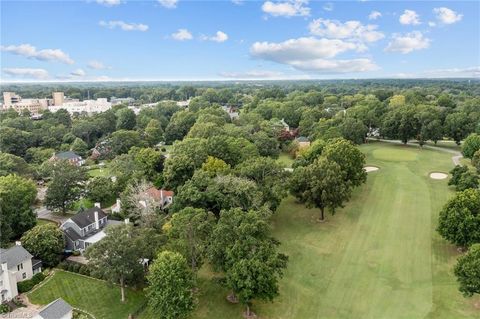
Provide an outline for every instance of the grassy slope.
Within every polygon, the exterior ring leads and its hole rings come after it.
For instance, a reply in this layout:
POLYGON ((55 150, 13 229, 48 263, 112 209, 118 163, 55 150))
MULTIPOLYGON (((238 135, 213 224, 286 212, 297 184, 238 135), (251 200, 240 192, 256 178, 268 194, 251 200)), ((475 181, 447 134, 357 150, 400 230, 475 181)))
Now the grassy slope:
POLYGON ((109 319, 116 319, 127 318, 129 313, 131 313, 140 307, 144 303, 145 298, 141 292, 126 289, 126 303, 122 304, 120 301, 120 289, 115 286, 109 285, 105 282, 73 273, 57 270, 53 277, 42 286, 28 294, 29 299, 32 303, 45 305, 60 297, 73 306, 92 313, 96 318, 109 319))
MULTIPOLYGON (((290 263, 281 285, 281 296, 273 303, 256 303, 253 309, 263 318, 472 318, 480 315, 473 305, 478 299, 464 299, 458 291, 452 269, 458 254, 454 248, 441 239, 435 231, 438 213, 445 201, 452 193, 447 186, 447 181, 434 181, 427 176, 430 171, 449 171, 452 166, 449 154, 398 145, 373 143, 360 147, 367 155, 367 163, 381 167, 379 172, 370 173, 367 184, 356 190, 353 198, 348 205, 334 216, 329 216, 324 224, 315 223, 319 211, 307 209, 290 198, 284 201, 274 219, 274 234, 282 243, 282 248, 290 257, 290 263)), ((230 305, 225 301, 225 290, 207 280, 208 274, 202 273, 200 304, 193 318, 241 318, 241 307, 230 305)))

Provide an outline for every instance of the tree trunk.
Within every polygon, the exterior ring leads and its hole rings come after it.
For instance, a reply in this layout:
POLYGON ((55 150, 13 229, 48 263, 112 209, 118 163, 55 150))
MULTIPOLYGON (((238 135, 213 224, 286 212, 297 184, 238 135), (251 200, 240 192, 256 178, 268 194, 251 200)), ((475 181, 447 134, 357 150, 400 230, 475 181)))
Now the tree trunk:
POLYGON ((321 207, 320 210, 321 214, 320 212, 320 221, 324 221, 324 207, 321 207))
POLYGON ((246 307, 246 317, 249 318, 250 316, 250 308, 247 302, 246 307))
POLYGON ((125 301, 124 283, 124 280, 122 276, 120 279, 121 298, 121 302, 124 303, 125 301))

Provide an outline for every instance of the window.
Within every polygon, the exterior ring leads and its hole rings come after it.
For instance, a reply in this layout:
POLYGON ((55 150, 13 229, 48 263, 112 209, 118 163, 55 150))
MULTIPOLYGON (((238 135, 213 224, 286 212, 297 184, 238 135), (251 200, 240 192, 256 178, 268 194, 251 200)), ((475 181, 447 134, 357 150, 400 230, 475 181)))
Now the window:
POLYGON ((19 272, 22 268, 23 270, 23 263, 22 263, 18 265, 17 264, 17 269, 19 272))
POLYGON ((26 279, 27 276, 26 273, 23 273, 22 276, 23 279, 26 279))

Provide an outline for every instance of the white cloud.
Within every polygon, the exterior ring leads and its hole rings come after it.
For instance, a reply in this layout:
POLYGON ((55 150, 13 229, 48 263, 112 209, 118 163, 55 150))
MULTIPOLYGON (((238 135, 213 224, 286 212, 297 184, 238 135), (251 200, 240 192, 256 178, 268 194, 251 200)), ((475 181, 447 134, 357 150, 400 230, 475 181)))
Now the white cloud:
POLYGON ((70 75, 76 77, 82 77, 86 75, 85 71, 84 70, 79 68, 80 69, 73 70, 75 71, 70 72, 70 75))
POLYGON ((373 70, 378 67, 369 59, 333 60, 334 56, 347 51, 358 50, 363 45, 336 39, 319 39, 311 37, 303 37, 305 38, 291 39, 279 43, 261 42, 257 42, 253 44, 250 50, 252 56, 258 58, 292 66, 296 69, 304 71, 310 71, 324 73, 334 73, 361 72, 373 70))
POLYGON ((314 35, 328 37, 326 38, 341 39, 356 39, 367 42, 374 42, 384 38, 384 33, 377 31, 378 25, 363 25, 361 22, 353 20, 343 23, 337 20, 324 19, 320 18, 312 21, 309 25, 310 32, 314 35))
POLYGON ((28 58, 35 59, 43 61, 55 61, 64 63, 69 64, 73 64, 74 60, 71 59, 68 54, 59 49, 46 49, 38 50, 33 46, 29 44, 22 44, 18 45, 0 46, 1 51, 9 52, 14 54, 23 56, 28 58))
POLYGON ((368 19, 371 20, 375 20, 381 17, 382 16, 381 12, 377 11, 373 11, 369 14, 368 19))
POLYGON ((99 26, 105 27, 110 29, 114 29, 118 27, 124 31, 140 31, 144 32, 148 30, 149 26, 144 24, 138 23, 127 23, 123 21, 119 20, 103 21, 103 20, 99 22, 99 26))
POLYGON ((35 68, 4 68, 3 71, 5 74, 16 77, 31 78, 39 79, 43 79, 48 78, 49 74, 48 73, 45 69, 35 68))
POLYGON ((112 7, 110 6, 115 6, 121 4, 121 0, 96 0, 97 3, 105 6, 112 7))
POLYGON ((244 0, 231 0, 232 3, 236 5, 242 5, 244 4, 244 0))
POLYGON ((410 78, 480 78, 480 66, 474 66, 476 67, 457 68, 435 69, 422 71, 418 73, 402 73, 394 74, 393 77, 410 78))
POLYGON ((391 40, 385 49, 385 51, 390 52, 399 52, 403 54, 409 53, 415 50, 419 50, 428 48, 430 44, 431 40, 425 37, 421 32, 417 31, 413 31, 404 35, 398 34, 394 34, 391 40))
POLYGON ((328 74, 341 73, 353 73, 362 72, 373 71, 378 69, 378 67, 372 60, 364 58, 359 59, 341 60, 318 59, 303 61, 293 61, 290 65, 299 70, 307 71, 324 73, 328 74))
POLYGON ((177 32, 171 34, 172 38, 179 41, 189 40, 193 39, 193 37, 191 33, 186 29, 178 29, 177 32))
POLYGON ((408 10, 404 10, 404 13, 400 16, 399 21, 401 24, 406 25, 417 25, 421 23, 419 17, 419 16, 415 11, 406 9, 408 10))
POLYGON ((428 24, 430 27, 435 27, 436 25, 437 24, 433 21, 429 21, 428 24))
POLYGON ((271 15, 276 17, 281 16, 287 17, 298 16, 306 16, 310 15, 310 8, 306 6, 308 5, 308 0, 286 0, 281 2, 277 2, 267 1, 263 3, 262 8, 263 12, 271 15))
POLYGON ((459 21, 463 18, 463 14, 459 14, 456 12, 448 8, 444 7, 439 7, 441 8, 434 8, 433 12, 435 13, 437 18, 441 23, 446 24, 451 24, 455 23, 459 21))
POLYGON ((92 60, 88 62, 87 66, 92 69, 99 70, 108 68, 101 62, 96 60, 92 60))
POLYGON ((219 42, 219 43, 227 41, 229 37, 228 36, 227 34, 221 31, 217 31, 215 35, 213 36, 209 36, 203 35, 199 38, 202 40, 209 41, 219 42))
POLYGON ((222 72, 221 71, 220 76, 227 78, 238 79, 261 79, 274 78, 278 78, 283 75, 283 73, 274 71, 260 70, 249 70, 251 71, 241 72, 222 72))
POLYGON ((329 11, 333 11, 334 7, 333 3, 330 2, 326 3, 323 7, 322 6, 323 10, 327 11, 331 12, 329 11))
POLYGON ((357 49, 357 45, 354 43, 344 41, 336 39, 319 39, 311 37, 302 37, 304 38, 290 39, 280 43, 262 42, 255 42, 250 49, 251 54, 256 57, 277 62, 289 64, 290 61, 297 60, 310 60, 318 58, 332 58, 343 52, 357 49))
POLYGON ((178 1, 179 0, 158 0, 159 3, 164 7, 170 9, 176 8, 178 1))

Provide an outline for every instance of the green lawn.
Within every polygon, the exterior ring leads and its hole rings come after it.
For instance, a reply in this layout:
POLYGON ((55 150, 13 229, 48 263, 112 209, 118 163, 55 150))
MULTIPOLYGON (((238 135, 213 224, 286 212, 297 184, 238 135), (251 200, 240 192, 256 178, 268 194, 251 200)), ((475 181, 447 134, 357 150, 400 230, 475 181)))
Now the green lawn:
POLYGON ((89 312, 99 319, 126 319, 129 315, 144 305, 145 297, 141 291, 126 290, 126 302, 122 304, 120 301, 120 288, 110 285, 103 281, 60 270, 56 270, 56 272, 51 279, 47 279, 44 285, 33 291, 27 294, 31 303, 45 305, 60 297, 66 301, 72 306, 89 312))
POLYGON ((48 224, 59 225, 55 222, 50 220, 44 219, 37 219, 37 225, 41 225, 48 224))
POLYGON ((110 171, 108 167, 106 166, 102 166, 104 167, 98 167, 88 170, 88 173, 90 177, 106 177, 110 176, 110 171))
POLYGON ((284 167, 289 168, 291 167, 294 161, 294 160, 289 153, 281 152, 277 160, 277 163, 284 167))
MULTIPOLYGON (((451 154, 407 146, 372 143, 360 146, 367 156, 367 164, 378 166, 380 170, 369 174, 367 183, 356 190, 352 199, 344 209, 339 210, 335 216, 328 215, 325 223, 317 223, 318 210, 308 209, 289 198, 284 201, 274 217, 274 234, 282 243, 281 249, 290 256, 289 266, 281 283, 281 295, 272 303, 256 303, 253 308, 261 318, 297 318, 301 319, 318 318, 436 318, 480 318, 480 310, 474 307, 475 302, 480 303, 480 298, 464 299, 458 291, 452 269, 458 255, 456 249, 441 239, 435 230, 438 212, 452 192, 447 186, 447 180, 433 180, 428 177, 430 171, 448 172, 452 167, 451 154)), ((227 291, 208 279, 212 275, 204 270, 200 275, 200 303, 192 318, 241 318, 241 306, 228 304, 225 298, 227 291)), ((155 318, 146 314, 144 318, 155 318)))

